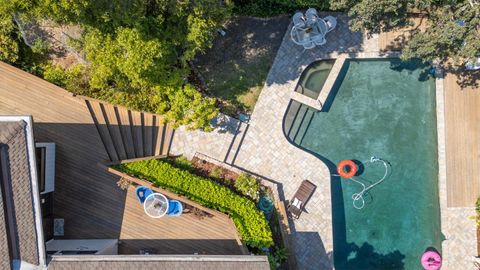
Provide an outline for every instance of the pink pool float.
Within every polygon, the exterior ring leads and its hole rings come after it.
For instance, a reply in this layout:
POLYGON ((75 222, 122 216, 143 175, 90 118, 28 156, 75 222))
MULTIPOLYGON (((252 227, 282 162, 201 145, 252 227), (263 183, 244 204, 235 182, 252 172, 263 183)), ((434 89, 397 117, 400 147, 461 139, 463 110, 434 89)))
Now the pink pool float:
POLYGON ((421 258, 421 263, 424 269, 429 270, 439 270, 441 267, 442 263, 442 259, 440 255, 440 254, 435 251, 425 251, 421 258))

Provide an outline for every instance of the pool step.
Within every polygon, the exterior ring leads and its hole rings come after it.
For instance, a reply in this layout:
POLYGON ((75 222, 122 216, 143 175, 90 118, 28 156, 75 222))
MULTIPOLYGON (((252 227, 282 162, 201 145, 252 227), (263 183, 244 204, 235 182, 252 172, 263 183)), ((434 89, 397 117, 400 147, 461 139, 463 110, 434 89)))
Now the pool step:
POLYGON ((287 135, 290 140, 294 141, 297 134, 298 133, 301 126, 301 124, 308 110, 308 108, 306 105, 302 104, 301 104, 298 109, 294 117, 292 125, 288 131, 287 129, 287 135))
POLYGON ((296 115, 299 109, 302 104, 293 100, 292 100, 288 108, 284 121, 284 132, 287 137, 291 129, 296 117, 296 115))
MULTIPOLYGON (((307 107, 307 110, 299 125, 299 128, 296 133, 292 140, 293 140, 295 144, 300 145, 305 135, 309 125, 314 115, 314 111, 311 109, 307 107)), ((298 122, 301 119, 297 119, 298 122)))
POLYGON ((169 124, 162 122, 162 117, 158 115, 130 110, 120 106, 116 106, 93 99, 85 98, 85 101, 111 162, 116 162, 131 159, 149 157, 167 156, 169 151, 170 146, 174 131, 173 127, 169 124))
POLYGON ((228 150, 226 155, 224 159, 224 162, 231 165, 234 165, 236 159, 244 139, 249 127, 249 125, 250 124, 239 121, 236 131, 228 150))

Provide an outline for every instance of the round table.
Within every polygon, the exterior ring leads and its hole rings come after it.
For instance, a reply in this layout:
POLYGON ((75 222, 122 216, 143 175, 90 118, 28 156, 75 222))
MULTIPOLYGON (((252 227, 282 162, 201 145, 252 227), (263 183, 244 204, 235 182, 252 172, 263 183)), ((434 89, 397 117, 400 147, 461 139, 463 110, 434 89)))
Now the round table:
POLYGON ((147 215, 153 218, 159 218, 163 216, 168 212, 168 208, 169 204, 168 200, 163 194, 157 193, 153 193, 146 198, 143 205, 144 206, 144 210, 147 215))

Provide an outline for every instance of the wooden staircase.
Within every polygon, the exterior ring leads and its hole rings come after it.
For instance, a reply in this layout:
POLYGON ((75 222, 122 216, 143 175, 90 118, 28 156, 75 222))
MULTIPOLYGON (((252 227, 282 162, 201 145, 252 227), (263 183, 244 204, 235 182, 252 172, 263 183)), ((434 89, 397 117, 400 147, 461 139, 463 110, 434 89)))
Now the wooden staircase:
POLYGON ((169 151, 174 132, 174 129, 168 124, 162 123, 162 119, 159 115, 129 110, 123 107, 113 105, 96 100, 90 99, 85 99, 86 103, 111 162, 116 162, 124 160, 148 157, 167 156, 169 151))

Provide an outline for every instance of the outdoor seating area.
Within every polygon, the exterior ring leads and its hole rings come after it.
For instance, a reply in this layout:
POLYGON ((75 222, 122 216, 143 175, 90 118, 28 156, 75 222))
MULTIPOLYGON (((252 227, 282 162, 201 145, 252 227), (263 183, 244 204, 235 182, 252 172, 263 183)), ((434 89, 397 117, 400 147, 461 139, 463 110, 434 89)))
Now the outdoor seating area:
POLYGON ((299 12, 295 13, 292 19, 293 21, 293 26, 291 30, 291 38, 294 43, 302 46, 306 49, 311 49, 316 46, 320 46, 325 45, 327 41, 325 37, 327 33, 333 30, 336 26, 336 18, 332 16, 328 16, 324 18, 320 18, 315 8, 309 8, 305 13, 299 12))
POLYGON ((140 186, 136 188, 136 195, 140 203, 144 206, 144 210, 147 215, 152 218, 160 218, 166 215, 172 217, 176 217, 181 215, 183 210, 183 206, 179 201, 175 200, 170 200, 164 195, 160 193, 155 193, 149 188, 144 186, 140 186))
MULTIPOLYGON (((119 254, 140 254, 146 251, 150 254, 201 254, 218 255, 222 254, 239 255, 243 254, 241 244, 237 238, 237 233, 234 224, 224 215, 214 215, 200 211, 191 206, 177 200, 170 199, 170 194, 166 193, 153 187, 148 189, 153 192, 149 196, 160 194, 166 197, 169 203, 167 212, 163 217, 157 218, 153 218, 146 214, 144 205, 139 203, 137 195, 137 188, 146 186, 135 187, 134 185, 130 185, 126 192, 125 204, 119 237, 120 242, 119 249, 119 254), (172 217, 175 212, 180 215, 172 217), (184 209, 174 208, 179 206, 184 209)), ((148 196, 144 201, 148 204, 148 196)))

